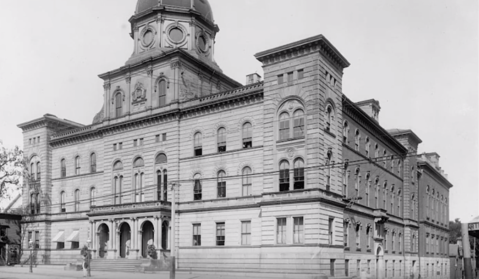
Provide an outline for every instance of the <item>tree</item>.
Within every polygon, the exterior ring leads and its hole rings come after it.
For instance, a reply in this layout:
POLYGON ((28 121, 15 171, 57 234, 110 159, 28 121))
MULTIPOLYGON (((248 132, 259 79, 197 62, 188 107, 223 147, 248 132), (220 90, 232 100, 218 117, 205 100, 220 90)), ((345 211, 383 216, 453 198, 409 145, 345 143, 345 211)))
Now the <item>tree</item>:
POLYGON ((7 189, 12 186, 17 188, 17 189, 21 187, 22 179, 24 175, 25 165, 25 160, 23 151, 16 147, 11 149, 4 147, 2 142, 0 140, 0 197, 5 197, 7 193, 7 189))
POLYGON ((453 244, 457 244, 457 239, 461 237, 461 222, 459 218, 457 218, 453 221, 449 221, 449 232, 450 236, 449 239, 449 243, 453 244))

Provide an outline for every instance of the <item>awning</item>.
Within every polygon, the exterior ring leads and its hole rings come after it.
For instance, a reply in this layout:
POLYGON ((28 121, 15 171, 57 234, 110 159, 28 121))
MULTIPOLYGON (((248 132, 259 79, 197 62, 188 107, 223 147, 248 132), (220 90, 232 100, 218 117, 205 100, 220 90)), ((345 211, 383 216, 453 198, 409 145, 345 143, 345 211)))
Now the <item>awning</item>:
POLYGON ((55 237, 53 238, 52 242, 64 242, 64 231, 59 231, 55 237))
POLYGON ((73 231, 67 239, 66 242, 79 242, 79 231, 73 231))

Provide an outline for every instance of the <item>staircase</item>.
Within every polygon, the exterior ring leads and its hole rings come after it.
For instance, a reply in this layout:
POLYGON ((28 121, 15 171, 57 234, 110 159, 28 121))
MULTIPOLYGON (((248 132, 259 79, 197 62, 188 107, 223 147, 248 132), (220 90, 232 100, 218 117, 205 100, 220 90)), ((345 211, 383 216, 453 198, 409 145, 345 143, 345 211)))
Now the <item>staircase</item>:
POLYGON ((123 259, 92 259, 91 264, 91 271, 99 271, 122 272, 137 272, 137 267, 143 263, 149 260, 143 260, 123 259))

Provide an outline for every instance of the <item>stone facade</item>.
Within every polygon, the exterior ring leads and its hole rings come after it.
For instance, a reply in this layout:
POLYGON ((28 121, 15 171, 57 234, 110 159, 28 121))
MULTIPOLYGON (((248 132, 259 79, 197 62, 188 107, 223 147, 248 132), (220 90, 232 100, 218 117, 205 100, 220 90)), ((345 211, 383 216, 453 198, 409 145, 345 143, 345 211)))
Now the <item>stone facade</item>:
MULTIPOLYGON (((427 174, 418 179, 418 169, 424 169, 416 155, 420 139, 411 132, 385 130, 378 123, 379 102, 373 100, 354 104, 342 92, 343 71, 350 64, 324 36, 317 36, 255 54, 264 68, 264 81, 243 86, 222 73, 214 59, 213 40, 219 30, 209 13, 204 14, 198 9, 140 0, 135 14, 131 19, 135 49, 126 66, 100 75, 104 82, 104 104, 91 125, 85 126, 50 115, 19 125, 24 131, 24 149, 31 163, 31 177, 23 198, 35 218, 29 219, 40 242, 39 253, 46 255, 50 263, 61 264, 75 261, 82 246, 90 243, 95 258, 145 258, 147 246, 153 244, 162 258, 170 256, 173 225, 178 269, 319 274, 338 276, 357 276, 364 269, 377 278, 401 278, 410 273, 417 275, 428 255, 421 254, 422 198, 419 185, 427 174), (171 225, 171 207, 173 198, 176 204, 175 223, 171 225)), ((447 197, 450 185, 441 186, 441 194, 447 197)), ((441 226, 441 237, 447 233, 447 222, 441 226)))

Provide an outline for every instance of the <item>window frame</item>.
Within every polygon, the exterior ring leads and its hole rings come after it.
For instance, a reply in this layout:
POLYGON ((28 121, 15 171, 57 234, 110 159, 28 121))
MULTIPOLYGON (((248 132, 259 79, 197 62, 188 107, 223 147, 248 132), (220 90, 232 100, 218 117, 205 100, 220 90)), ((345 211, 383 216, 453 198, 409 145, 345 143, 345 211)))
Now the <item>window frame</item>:
POLYGON ((75 175, 80 175, 81 173, 81 164, 80 157, 79 155, 75 157, 75 175))
POLYGON ((159 107, 163 107, 167 105, 166 101, 167 93, 167 81, 164 79, 160 79, 158 82, 158 105, 159 107), (162 83, 164 84, 164 88, 162 87, 162 83), (165 90, 162 90, 163 89, 165 90))
POLYGON ((253 142, 252 138, 253 128, 251 123, 249 122, 245 122, 242 126, 242 145, 243 149, 252 148, 253 146, 253 142))
POLYGON ((201 174, 198 173, 194 175, 193 180, 194 178, 193 193, 193 200, 196 201, 201 201, 202 199, 202 187, 201 178, 201 174))
POLYGON ((225 127, 220 127, 217 131, 217 152, 219 153, 223 153, 227 151, 227 132, 225 127))
POLYGON ((279 217, 281 218, 276 218, 276 244, 286 244, 287 242, 287 218, 285 217, 279 217))
POLYGON ((196 132, 194 135, 193 141, 193 145, 194 155, 195 157, 204 155, 203 154, 202 141, 203 140, 202 133, 200 132, 196 132))
POLYGON ((290 190, 290 165, 288 160, 282 160, 279 165, 279 192, 286 192, 290 190), (286 167, 284 168, 283 169, 283 164, 286 167))
POLYGON ((251 220, 246 220, 248 221, 241 221, 241 245, 244 246, 249 246, 252 244, 251 241, 251 236, 252 226, 251 228, 252 223, 251 220), (245 231, 245 226, 243 225, 246 225, 246 229, 245 231))
POLYGON ((243 197, 252 195, 252 169, 248 166, 247 166, 243 168, 242 173, 242 195, 243 197), (249 171, 249 172, 247 171, 248 169, 249 171), (246 192, 245 190, 246 188, 246 192))
POLYGON ((192 242, 192 246, 201 246, 201 224, 197 223, 195 224, 193 224, 193 229, 192 242))
POLYGON ((93 151, 90 155, 90 172, 92 173, 96 173, 97 171, 97 166, 96 161, 97 163, 96 153, 94 152, 93 151))
POLYGON ((226 188, 226 183, 225 179, 226 177, 226 173, 224 170, 220 170, 217 174, 217 198, 225 198, 227 197, 226 188))
POLYGON ((226 242, 226 229, 225 222, 217 222, 216 225, 216 246, 225 246, 226 242))
POLYGON ((293 243, 296 244, 304 244, 304 217, 302 216, 298 216, 300 217, 293 217, 293 243))

